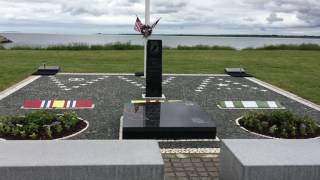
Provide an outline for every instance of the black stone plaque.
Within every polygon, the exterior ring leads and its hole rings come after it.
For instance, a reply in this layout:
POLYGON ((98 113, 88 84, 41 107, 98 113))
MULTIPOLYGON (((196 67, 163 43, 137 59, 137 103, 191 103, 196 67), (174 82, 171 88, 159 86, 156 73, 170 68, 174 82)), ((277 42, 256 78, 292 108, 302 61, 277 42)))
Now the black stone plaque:
POLYGON ((147 45, 147 57, 146 78, 146 97, 162 97, 162 41, 160 40, 148 40, 147 45))
POLYGON ((195 103, 188 101, 183 102, 172 102, 158 103, 136 104, 125 104, 123 116, 123 138, 126 139, 215 139, 216 135, 216 126, 214 122, 206 112, 202 110, 200 106, 195 103))
POLYGON ((57 74, 60 70, 60 67, 58 66, 49 66, 44 65, 40 66, 36 72, 32 74, 35 75, 53 75, 57 74))

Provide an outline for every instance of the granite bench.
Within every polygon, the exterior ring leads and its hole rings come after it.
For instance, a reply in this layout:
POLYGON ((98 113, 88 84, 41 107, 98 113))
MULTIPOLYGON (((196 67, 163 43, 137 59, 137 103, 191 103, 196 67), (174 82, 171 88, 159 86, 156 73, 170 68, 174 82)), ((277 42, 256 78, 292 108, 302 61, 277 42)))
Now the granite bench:
POLYGON ((320 140, 278 140, 266 139, 248 140, 242 139, 240 140, 223 140, 221 144, 220 169, 219 176, 219 180, 320 180, 320 140))
POLYGON ((135 180, 163 179, 164 175, 164 165, 158 145, 156 141, 143 141, 93 140, 79 140, 73 141, 69 140, 67 141, 0 141, 0 179, 11 180, 102 180, 126 180, 130 179, 135 180))

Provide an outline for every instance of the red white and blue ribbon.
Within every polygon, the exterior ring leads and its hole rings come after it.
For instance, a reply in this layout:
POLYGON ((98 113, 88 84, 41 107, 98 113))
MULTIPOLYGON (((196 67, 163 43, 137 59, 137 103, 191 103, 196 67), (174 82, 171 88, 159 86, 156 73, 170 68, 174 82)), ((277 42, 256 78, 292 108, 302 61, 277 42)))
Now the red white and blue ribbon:
POLYGON ((22 109, 93 109, 94 107, 93 101, 91 100, 25 100, 23 104, 22 109))

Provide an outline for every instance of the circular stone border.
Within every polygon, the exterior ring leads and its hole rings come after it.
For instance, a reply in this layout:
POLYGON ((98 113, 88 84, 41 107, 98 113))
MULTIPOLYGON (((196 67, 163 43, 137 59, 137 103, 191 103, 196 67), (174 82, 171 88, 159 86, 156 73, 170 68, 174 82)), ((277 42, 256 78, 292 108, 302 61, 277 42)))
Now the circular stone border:
MULTIPOLYGON (((239 121, 244 117, 242 116, 240 117, 235 120, 236 125, 238 126, 243 130, 252 134, 262 137, 270 139, 287 139, 285 138, 279 138, 266 135, 261 134, 251 131, 240 125, 239 121)), ((311 138, 307 138, 304 140, 313 139, 320 139, 320 136, 316 136, 318 137, 311 138)), ((317 123, 318 127, 320 127, 318 124, 317 123)))
MULTIPOLYGON (((53 141, 60 140, 65 140, 76 136, 82 133, 88 129, 89 127, 89 123, 88 121, 83 119, 79 117, 76 117, 81 121, 83 121, 86 125, 86 127, 82 129, 81 130, 67 136, 53 139, 47 141, 50 141, 55 140, 53 141)), ((0 137, 0 141, 11 141, 6 139, 1 138, 0 137)), ((60 115, 59 113, 58 115, 60 115)), ((31 138, 30 140, 32 140, 31 138)), ((36 139, 35 141, 37 141, 36 139)))

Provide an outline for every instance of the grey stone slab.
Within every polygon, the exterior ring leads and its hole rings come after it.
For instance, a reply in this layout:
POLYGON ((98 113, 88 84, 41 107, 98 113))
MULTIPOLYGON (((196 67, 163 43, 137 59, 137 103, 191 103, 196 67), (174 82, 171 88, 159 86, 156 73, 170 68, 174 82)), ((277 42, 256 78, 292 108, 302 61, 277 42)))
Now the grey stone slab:
POLYGON ((221 145, 220 168, 220 172, 219 176, 220 180, 320 180, 320 153, 319 155, 320 144, 320 140, 279 140, 259 139, 249 140, 241 139, 233 140, 223 140, 221 145))
POLYGON ((137 180, 146 179, 163 179, 164 173, 164 165, 158 145, 156 141, 140 141, 92 140, 78 140, 76 141, 6 141, 0 142, 0 179, 13 180, 55 180, 59 179, 74 180, 96 180, 109 179, 122 180, 133 179, 137 180))

